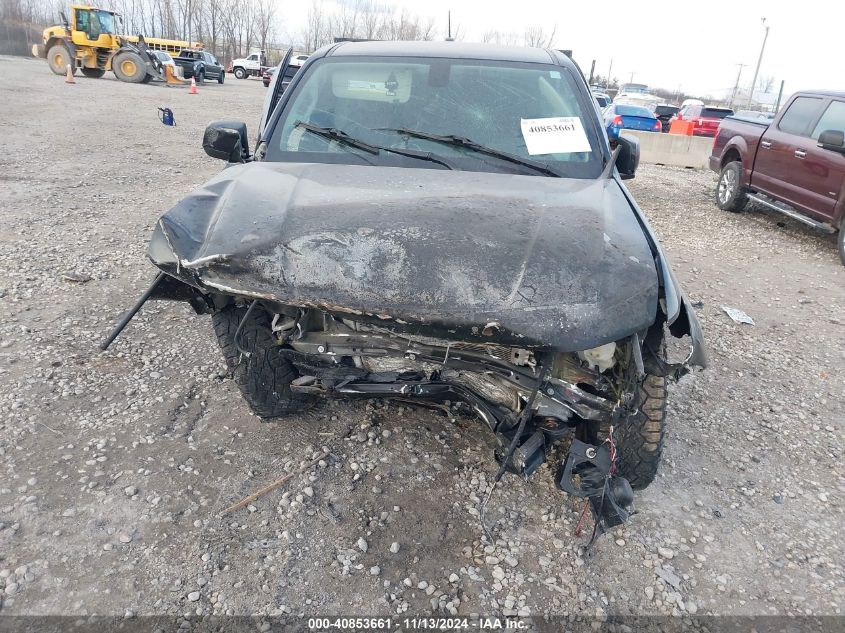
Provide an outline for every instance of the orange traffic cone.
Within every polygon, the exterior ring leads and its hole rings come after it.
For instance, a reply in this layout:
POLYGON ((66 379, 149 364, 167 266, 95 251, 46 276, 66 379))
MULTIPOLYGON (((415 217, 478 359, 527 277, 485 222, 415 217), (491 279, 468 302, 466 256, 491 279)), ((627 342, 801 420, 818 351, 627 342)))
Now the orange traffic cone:
POLYGON ((189 94, 198 94, 198 91, 195 79, 193 76, 191 79, 191 84, 189 92, 189 94))
POLYGON ((67 65, 66 76, 66 83, 73 84, 75 84, 75 81, 71 65, 69 64, 67 65))

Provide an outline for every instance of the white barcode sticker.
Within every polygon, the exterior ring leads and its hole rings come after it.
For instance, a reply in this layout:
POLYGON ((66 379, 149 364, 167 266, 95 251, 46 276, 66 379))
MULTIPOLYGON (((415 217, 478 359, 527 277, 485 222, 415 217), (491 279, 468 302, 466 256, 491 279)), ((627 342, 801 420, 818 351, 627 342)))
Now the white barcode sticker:
POLYGON ((529 155, 535 155, 578 152, 591 152, 591 146, 583 127, 581 120, 577 117, 553 117, 555 118, 521 119, 521 130, 529 155))

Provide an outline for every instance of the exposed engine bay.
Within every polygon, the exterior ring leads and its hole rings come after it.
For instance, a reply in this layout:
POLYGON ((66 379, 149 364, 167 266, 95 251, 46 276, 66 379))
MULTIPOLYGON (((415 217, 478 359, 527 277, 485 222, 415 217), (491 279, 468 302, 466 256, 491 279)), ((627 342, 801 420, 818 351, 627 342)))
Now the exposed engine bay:
MULTIPOLYGON (((627 519, 634 496, 629 481, 615 471, 615 449, 612 431, 637 411, 639 382, 645 377, 646 368, 639 335, 580 352, 562 353, 542 349, 513 347, 495 342, 456 341, 396 331, 392 328, 335 316, 322 310, 284 307, 284 312, 273 313, 271 327, 274 338, 299 375, 290 386, 295 393, 328 397, 392 397, 469 406, 497 437, 496 459, 503 470, 528 478, 549 458, 556 444, 565 440, 572 443, 567 459, 559 465, 555 483, 568 494, 588 499, 596 520, 593 538, 627 519)), ((661 361, 653 351, 661 347, 662 330, 655 330, 646 346, 651 371, 661 361)))

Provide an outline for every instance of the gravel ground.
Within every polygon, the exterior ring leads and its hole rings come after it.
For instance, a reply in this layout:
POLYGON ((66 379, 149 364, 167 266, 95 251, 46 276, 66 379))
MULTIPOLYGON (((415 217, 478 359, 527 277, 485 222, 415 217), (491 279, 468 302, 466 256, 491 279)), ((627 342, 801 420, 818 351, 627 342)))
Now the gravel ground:
POLYGON ((495 472, 491 440, 476 419, 390 402, 331 402, 284 422, 262 423, 250 414, 226 372, 207 317, 197 317, 185 304, 150 303, 106 354, 96 346, 155 275, 144 249, 158 215, 223 166, 202 154, 201 133, 208 120, 231 117, 256 123, 265 88, 256 80, 202 86, 195 97, 180 88, 81 79, 69 86, 38 60, 0 58, 5 100, 0 163, 0 614, 382 614, 553 614, 602 618, 627 614, 841 614, 845 597, 842 532, 845 479, 841 465, 845 412, 845 270, 838 261, 833 240, 757 210, 737 215, 721 212, 711 203, 714 174, 646 165, 630 186, 665 246, 678 277, 697 307, 707 338, 712 365, 673 386, 664 465, 654 485, 636 496, 639 513, 584 555, 585 538, 572 535, 582 504, 555 490, 552 469, 545 465, 528 483, 507 475, 487 508, 494 541, 484 540, 477 511, 495 472), (223 509, 326 449, 328 457, 240 512, 221 517, 223 509), (733 324, 721 306, 739 307, 755 318, 755 326, 733 324), (157 120, 156 106, 173 108, 178 127, 163 127, 157 120))

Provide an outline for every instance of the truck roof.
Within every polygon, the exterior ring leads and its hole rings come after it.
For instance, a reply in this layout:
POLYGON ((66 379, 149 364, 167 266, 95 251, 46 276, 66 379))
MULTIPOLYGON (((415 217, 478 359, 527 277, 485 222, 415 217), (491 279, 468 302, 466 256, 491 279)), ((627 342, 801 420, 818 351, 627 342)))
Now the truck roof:
POLYGON ((553 64, 567 66, 577 70, 573 62, 565 55, 554 50, 526 47, 514 47, 486 44, 442 41, 368 41, 366 42, 340 42, 323 51, 323 56, 380 56, 403 57, 433 57, 457 59, 474 59, 553 64))
POLYGON ((799 90, 792 94, 811 95, 827 97, 845 98, 845 91, 839 91, 822 89, 820 90, 799 90))

